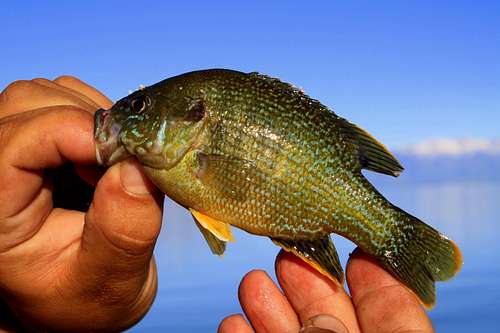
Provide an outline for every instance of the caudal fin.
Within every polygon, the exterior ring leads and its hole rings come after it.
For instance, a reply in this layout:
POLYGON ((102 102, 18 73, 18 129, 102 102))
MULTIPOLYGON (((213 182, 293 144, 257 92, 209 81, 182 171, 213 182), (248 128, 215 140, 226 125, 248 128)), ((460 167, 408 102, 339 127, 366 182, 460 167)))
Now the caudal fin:
POLYGON ((459 272, 463 261, 461 252, 454 242, 423 222, 412 216, 400 210, 398 215, 405 221, 399 224, 399 235, 393 235, 398 238, 396 251, 387 250, 383 253, 379 257, 384 267, 416 293, 426 308, 432 308, 435 304, 436 299, 435 292, 435 281, 443 281, 451 278, 459 272))

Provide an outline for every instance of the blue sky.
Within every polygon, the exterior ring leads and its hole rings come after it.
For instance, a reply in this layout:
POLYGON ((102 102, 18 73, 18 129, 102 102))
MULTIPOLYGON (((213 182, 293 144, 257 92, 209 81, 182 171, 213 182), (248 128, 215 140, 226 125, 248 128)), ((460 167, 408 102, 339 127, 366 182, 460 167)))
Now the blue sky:
POLYGON ((53 78, 61 74, 73 74, 95 86, 113 99, 121 98, 140 84, 148 85, 167 77, 191 70, 216 67, 262 72, 296 84, 341 115, 362 126, 390 147, 397 147, 436 137, 500 137, 500 1, 247 1, 171 1, 47 1, 43 5, 33 1, 9 1, 3 5, 0 14, 0 28, 3 33, 0 57, 0 88, 14 80, 41 77, 53 78))

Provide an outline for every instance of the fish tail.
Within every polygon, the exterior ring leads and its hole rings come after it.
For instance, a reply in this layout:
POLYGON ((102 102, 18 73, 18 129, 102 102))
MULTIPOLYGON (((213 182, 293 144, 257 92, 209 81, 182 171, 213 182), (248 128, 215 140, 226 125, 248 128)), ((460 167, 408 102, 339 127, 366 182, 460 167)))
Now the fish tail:
POLYGON ((429 309, 435 305, 435 281, 443 281, 451 278, 458 273, 462 265, 463 260, 461 252, 455 243, 434 229, 418 219, 403 211, 398 209, 397 234, 394 239, 393 246, 386 248, 378 254, 378 258, 384 267, 416 293, 425 307, 429 309))

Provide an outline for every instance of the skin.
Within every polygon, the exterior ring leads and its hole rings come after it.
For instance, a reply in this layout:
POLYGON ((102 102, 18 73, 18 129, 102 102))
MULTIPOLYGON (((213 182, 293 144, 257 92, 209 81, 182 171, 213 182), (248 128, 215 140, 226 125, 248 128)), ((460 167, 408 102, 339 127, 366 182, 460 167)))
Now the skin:
POLYGON ((93 112, 100 107, 111 107, 111 101, 93 88, 77 79, 65 76, 52 81, 44 79, 13 82, 0 95, 0 210, 0 310, 0 330, 9 331, 29 330, 38 331, 120 331, 133 325, 146 313, 153 301, 157 285, 156 269, 152 257, 153 248, 160 229, 162 195, 149 183, 135 163, 127 161, 110 168, 101 178, 96 166, 93 138, 93 112), (45 171, 61 165, 67 161, 72 162, 81 176, 96 186, 93 200, 88 210, 84 212, 53 207, 51 174, 45 171))
POLYGON ((283 251, 278 255, 275 267, 280 289, 264 271, 257 270, 249 272, 243 279, 239 288, 240 303, 248 321, 240 314, 228 316, 220 324, 218 333, 282 332, 287 333, 299 332, 302 326, 304 333, 324 332, 351 333, 401 333, 405 332, 418 333, 434 332, 432 325, 416 296, 360 250, 358 248, 351 256, 347 266, 346 275, 351 297, 341 288, 296 257, 283 251))
POLYGON ((415 295, 383 269, 372 259, 357 248, 348 260, 346 276, 351 298, 344 289, 333 283, 301 260, 287 252, 280 252, 276 260, 276 275, 282 292, 264 271, 255 270, 247 274, 241 282, 239 290, 239 299, 248 322, 239 314, 228 316, 220 323, 218 333, 282 332, 287 333, 299 332, 310 333, 330 332, 345 333, 401 333, 405 332, 420 333, 434 332, 430 321, 415 295))

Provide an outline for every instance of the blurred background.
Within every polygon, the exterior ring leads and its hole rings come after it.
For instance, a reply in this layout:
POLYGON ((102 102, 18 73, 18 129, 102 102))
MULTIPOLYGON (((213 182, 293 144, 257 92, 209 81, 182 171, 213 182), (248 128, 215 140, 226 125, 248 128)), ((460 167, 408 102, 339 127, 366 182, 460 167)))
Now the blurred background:
MULTIPOLYGON (((34 0, 4 3, 0 12, 1 43, 0 54, 0 89, 15 80, 72 74, 96 87, 115 100, 127 95, 129 91, 187 71, 218 67, 261 72, 295 84, 342 116, 362 126, 392 150, 407 170, 397 179, 365 173, 389 200, 450 236, 462 249, 465 261, 462 272, 450 282, 437 284, 438 304, 430 315, 438 332, 497 332, 498 310, 500 306, 500 246, 498 241, 500 206, 500 32, 500 1, 315 1, 256 1, 241 3, 234 1, 131 2, 119 1, 52 1, 42 4, 34 0)), ((278 248, 265 238, 254 237, 240 231, 234 232, 237 242, 230 245, 223 259, 213 256, 186 211, 167 200, 165 204, 165 221, 156 251, 159 273, 159 292, 152 310, 131 332, 165 331, 174 332, 214 332, 223 316, 242 311, 237 301, 237 287, 243 275, 252 269, 266 269, 271 275, 278 248)), ((334 235, 344 265, 354 245, 334 235)))

